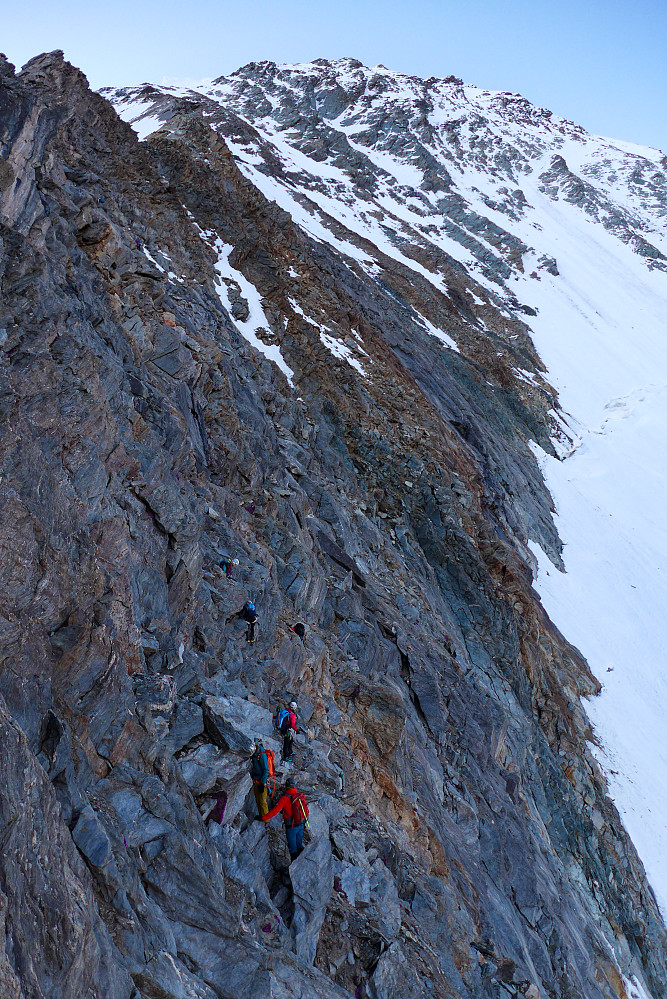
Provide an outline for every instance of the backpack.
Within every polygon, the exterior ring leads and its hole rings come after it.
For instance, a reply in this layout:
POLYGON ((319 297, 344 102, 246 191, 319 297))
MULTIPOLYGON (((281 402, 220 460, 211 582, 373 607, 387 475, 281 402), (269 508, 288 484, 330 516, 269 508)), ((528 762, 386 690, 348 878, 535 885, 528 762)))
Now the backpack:
POLYGON ((284 735, 287 731, 289 727, 289 720, 290 714, 288 710, 284 708, 279 708, 274 718, 274 724, 276 731, 277 731, 284 735))
POLYGON ((269 774, 266 786, 271 797, 275 790, 276 777, 275 774, 275 755, 272 749, 265 749, 269 774))
POLYGON ((294 826, 306 823, 309 815, 309 810, 305 796, 302 791, 295 794, 289 794, 292 804, 292 818, 291 825, 294 826))
POLYGON ((246 604, 246 610, 251 613, 255 613, 255 607, 254 602, 250 601, 249 600, 246 604))
MULTIPOLYGON (((266 783, 272 794, 275 787, 275 755, 273 750, 263 747, 259 747, 252 759, 253 765, 251 769, 251 775, 253 775, 253 771, 257 772, 261 771, 261 757, 262 753, 266 754, 268 774, 268 778, 266 783), (254 764, 258 765, 255 771, 254 764), (273 783, 273 788, 270 787, 273 783)), ((253 776, 253 780, 259 779, 253 776)))

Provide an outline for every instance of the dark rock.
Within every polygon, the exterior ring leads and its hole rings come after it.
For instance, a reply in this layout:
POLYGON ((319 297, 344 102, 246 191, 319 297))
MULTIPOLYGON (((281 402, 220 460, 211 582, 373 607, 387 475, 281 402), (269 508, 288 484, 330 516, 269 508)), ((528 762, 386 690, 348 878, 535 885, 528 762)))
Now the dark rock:
POLYGON ((89 805, 81 813, 72 832, 72 838, 86 859, 95 867, 104 867, 111 862, 113 855, 110 841, 101 823, 89 805))
POLYGON ((216 744, 233 752, 250 753, 252 747, 259 738, 263 739, 266 746, 275 749, 280 748, 273 738, 273 722, 271 713, 247 700, 231 695, 218 697, 209 696, 205 698, 203 706, 204 725, 207 732, 216 744))
POLYGON ((406 999, 430 999, 434 994, 434 984, 431 980, 423 978, 411 965, 401 944, 397 941, 381 956, 372 977, 369 988, 369 993, 372 999, 394 999, 397 995, 406 999))
POLYGON ((292 927, 298 960, 311 965, 315 959, 317 944, 334 883, 334 873, 328 826, 325 814, 314 804, 310 810, 310 832, 312 841, 289 867, 294 896, 294 916, 292 927))
POLYGON ((177 702, 174 713, 170 719, 168 739, 172 753, 176 753, 204 731, 204 725, 202 708, 198 705, 183 699, 177 702))

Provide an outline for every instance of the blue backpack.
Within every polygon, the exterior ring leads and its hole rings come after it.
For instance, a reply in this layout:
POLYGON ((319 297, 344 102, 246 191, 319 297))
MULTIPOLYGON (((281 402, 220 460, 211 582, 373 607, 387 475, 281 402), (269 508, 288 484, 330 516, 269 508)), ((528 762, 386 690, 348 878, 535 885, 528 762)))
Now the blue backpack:
POLYGON ((255 611, 255 607, 254 602, 250 601, 249 600, 246 604, 246 608, 249 612, 253 612, 255 611))
POLYGON ((286 732, 289 725, 289 711, 284 708, 279 708, 274 718, 274 726, 277 731, 283 734, 286 732))

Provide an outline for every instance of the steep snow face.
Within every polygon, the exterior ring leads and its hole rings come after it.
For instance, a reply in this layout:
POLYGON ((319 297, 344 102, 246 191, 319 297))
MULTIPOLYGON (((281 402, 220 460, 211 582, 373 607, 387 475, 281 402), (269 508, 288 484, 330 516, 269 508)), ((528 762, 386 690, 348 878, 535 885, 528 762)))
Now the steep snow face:
MULTIPOLYGON (((611 790, 666 914, 667 910, 667 757, 663 734, 667 701, 665 611, 667 604, 667 537, 661 500, 667 487, 667 158, 659 151, 593 135, 516 95, 483 91, 453 78, 426 81, 348 60, 291 66, 257 63, 195 89, 147 87, 106 93, 141 135, 175 113, 181 101, 203 103, 206 120, 223 134, 243 173, 310 234, 335 246, 374 276, 378 259, 396 259, 445 292, 452 273, 465 274, 475 283, 467 307, 483 326, 488 303, 526 322, 560 399, 555 459, 536 448, 555 501, 566 571, 561 573, 534 545, 538 588, 555 623, 582 650, 605 689, 589 706, 611 790)), ((456 331, 432 328, 447 350, 455 347, 456 331)))

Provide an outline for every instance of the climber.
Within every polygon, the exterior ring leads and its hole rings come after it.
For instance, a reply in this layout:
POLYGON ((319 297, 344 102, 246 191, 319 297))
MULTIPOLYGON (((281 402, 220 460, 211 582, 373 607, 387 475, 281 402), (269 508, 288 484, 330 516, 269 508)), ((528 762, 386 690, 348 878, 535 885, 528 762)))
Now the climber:
POLYGON ((225 557, 220 565, 221 570, 224 571, 227 578, 232 578, 233 574, 233 569, 239 565, 239 558, 233 558, 225 557))
POLYGON ((255 608, 254 602, 248 600, 237 616, 247 622, 248 626, 246 634, 246 641, 251 644, 255 642, 255 631, 258 619, 255 608))
POLYGON ((282 762, 292 762, 293 758, 293 736, 298 732, 296 713, 298 707, 296 701, 291 701, 288 708, 279 708, 274 717, 274 727, 276 731, 283 739, 282 762))
POLYGON ((268 755, 259 738, 252 748, 252 753, 250 769, 250 773, 253 783, 253 789, 258 812, 258 818, 263 818, 268 812, 267 796, 267 785, 270 779, 270 771, 268 755))
POLYGON ((303 642, 305 639, 305 625, 299 622, 292 626, 291 625, 291 629, 303 642))
POLYGON ((303 838, 304 826, 307 822, 309 811, 305 795, 288 783, 285 787, 283 795, 272 809, 261 817, 262 821, 267 822, 282 811, 284 816, 284 825, 288 848, 292 863, 303 851, 303 838))

